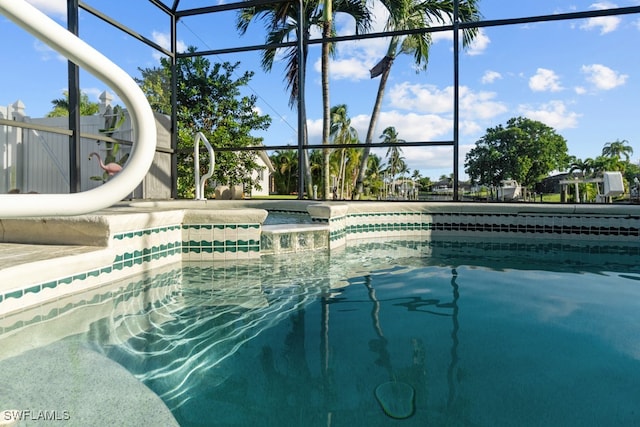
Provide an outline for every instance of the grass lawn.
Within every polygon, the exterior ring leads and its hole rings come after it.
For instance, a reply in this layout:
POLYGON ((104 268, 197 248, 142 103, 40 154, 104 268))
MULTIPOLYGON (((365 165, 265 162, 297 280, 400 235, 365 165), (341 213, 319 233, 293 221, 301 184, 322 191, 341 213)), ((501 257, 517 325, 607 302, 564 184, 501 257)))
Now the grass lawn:
POLYGON ((293 200, 297 199, 297 195, 279 195, 273 194, 275 195, 263 196, 254 196, 250 197, 253 199, 266 200, 280 200, 284 199, 289 200, 293 200))

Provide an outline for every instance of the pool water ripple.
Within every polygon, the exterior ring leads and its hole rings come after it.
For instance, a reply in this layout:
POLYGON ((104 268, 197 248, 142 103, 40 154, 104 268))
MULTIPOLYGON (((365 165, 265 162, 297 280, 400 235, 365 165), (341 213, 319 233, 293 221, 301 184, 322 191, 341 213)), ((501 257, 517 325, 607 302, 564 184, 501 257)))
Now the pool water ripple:
MULTIPOLYGON (((266 330, 281 322, 285 318, 316 298, 320 291, 310 283, 300 283, 293 285, 275 287, 268 294, 268 302, 263 295, 256 296, 256 290, 232 287, 224 290, 194 290, 186 286, 179 301, 171 305, 181 308, 172 312, 172 318, 165 323, 153 325, 149 333, 140 334, 116 347, 107 350, 107 355, 128 367, 143 382, 154 385, 155 390, 171 409, 175 410, 188 401, 191 392, 198 387, 202 377, 230 357, 247 342, 266 330), (260 300, 248 306, 236 305, 240 300, 246 305, 248 300, 260 300)), ((224 373, 218 373, 218 381, 225 381, 224 373)))

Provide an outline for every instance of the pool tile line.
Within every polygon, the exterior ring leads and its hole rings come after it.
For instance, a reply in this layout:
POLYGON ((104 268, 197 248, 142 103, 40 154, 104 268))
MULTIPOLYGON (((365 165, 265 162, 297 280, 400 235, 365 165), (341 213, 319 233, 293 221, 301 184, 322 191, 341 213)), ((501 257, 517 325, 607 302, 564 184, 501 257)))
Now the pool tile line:
POLYGON ((181 224, 174 224, 165 226, 149 228, 138 230, 121 233, 114 234, 112 238, 114 240, 122 240, 145 236, 150 236, 156 234, 173 231, 180 230, 182 226, 181 224))
POLYGON ((97 268, 69 276, 65 276, 54 280, 49 280, 40 284, 32 285, 26 288, 13 290, 5 293, 4 295, 0 294, 0 302, 13 298, 18 299, 30 293, 36 294, 46 289, 55 289, 61 286, 69 285, 75 281, 83 281, 92 278, 98 277, 100 272, 107 266, 103 266, 97 268))
MULTIPOLYGON (((94 305, 102 304, 110 300, 113 301, 114 311, 116 310, 118 305, 125 303, 148 291, 155 288, 159 289, 173 286, 180 281, 181 273, 181 269, 173 269, 170 271, 161 273, 157 275, 132 282, 114 289, 112 284, 107 282, 102 287, 110 288, 104 292, 93 292, 85 298, 74 302, 70 302, 60 307, 54 307, 46 314, 37 314, 29 319, 21 319, 10 325, 0 326, 0 335, 11 332, 36 324, 52 320, 79 308, 94 305)), ((142 314, 149 311, 152 307, 142 307, 138 313, 124 315, 120 314, 114 314, 113 320, 116 323, 124 318, 142 314)), ((154 307, 167 304, 168 300, 175 296, 177 291, 172 291, 161 300, 157 300, 153 303, 154 307)), ((47 301, 43 306, 52 303, 47 301)), ((65 300, 64 296, 61 301, 65 300)))
POLYGON ((54 290, 64 285, 69 285, 76 282, 82 287, 87 279, 95 279, 101 282, 112 273, 160 260, 167 257, 187 255, 191 253, 218 253, 227 257, 231 254, 255 254, 259 257, 260 247, 260 239, 226 239, 222 241, 215 240, 210 243, 203 240, 198 242, 179 239, 165 243, 166 235, 180 230, 183 234, 191 230, 209 230, 218 229, 224 231, 233 230, 237 236, 244 232, 255 233, 258 237, 260 233, 260 224, 195 224, 173 225, 136 230, 115 234, 112 239, 116 247, 121 244, 131 245, 125 241, 149 236, 163 242, 158 244, 131 251, 126 251, 116 254, 111 265, 104 265, 97 268, 37 284, 20 289, 16 289, 0 294, 0 303, 13 299, 19 299, 31 294, 38 294, 44 289, 54 290))
POLYGON ((586 217, 582 215, 548 215, 506 214, 438 213, 427 214, 412 212, 378 213, 360 213, 348 214, 346 223, 343 227, 338 223, 332 223, 330 242, 338 242, 346 236, 347 240, 355 238, 360 234, 380 234, 380 238, 385 234, 423 232, 474 232, 504 234, 534 234, 538 236, 560 236, 619 237, 640 238, 640 217, 631 216, 593 215, 586 217))

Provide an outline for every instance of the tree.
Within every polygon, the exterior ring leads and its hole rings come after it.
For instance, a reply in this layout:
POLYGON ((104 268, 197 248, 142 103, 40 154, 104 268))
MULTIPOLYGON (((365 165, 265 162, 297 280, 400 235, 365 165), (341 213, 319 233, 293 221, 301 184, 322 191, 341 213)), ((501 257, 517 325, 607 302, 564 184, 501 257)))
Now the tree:
POLYGON ((628 163, 630 157, 633 153, 633 148, 629 144, 627 140, 617 140, 614 142, 610 142, 606 143, 602 150, 602 156, 612 157, 621 160, 623 156, 628 163))
MULTIPOLYGON (((249 83, 253 73, 248 71, 237 77, 239 63, 232 64, 228 62, 211 64, 209 60, 201 56, 180 57, 176 63, 177 83, 178 169, 178 193, 180 197, 192 197, 194 189, 193 174, 193 145, 194 135, 198 132, 202 132, 215 148, 256 146, 261 144, 262 139, 250 135, 253 130, 266 130, 272 121, 268 115, 260 115, 255 107, 256 96, 241 96, 241 88, 249 83)), ((247 191, 259 185, 251 177, 251 173, 258 168, 255 151, 217 151, 216 156, 216 165, 212 179, 221 184, 244 184, 247 191)), ((141 69, 142 79, 136 79, 155 110, 167 114, 171 109, 169 95, 171 63, 168 59, 162 58, 160 68, 141 69)), ((208 153, 202 153, 201 165, 208 165, 208 153)), ((193 54, 196 48, 190 47, 188 51, 193 54)))
POLYGON ((623 173, 625 179, 629 184, 629 185, 637 188, 637 184, 635 182, 636 179, 640 179, 640 165, 629 162, 623 173))
POLYGON ((373 152, 369 157, 367 166, 367 170, 365 174, 365 188, 375 195, 379 196, 384 191, 384 176, 386 167, 380 157, 373 152))
POLYGON ((582 160, 578 158, 572 157, 570 161, 570 166, 569 173, 576 171, 580 171, 584 177, 592 177, 594 173, 594 160, 590 158, 585 158, 587 159, 582 160))
MULTIPOLYGON (((45 117, 65 117, 69 115, 69 91, 63 91, 64 98, 55 99, 51 101, 53 108, 45 117)), ((89 101, 88 95, 82 92, 80 100, 80 112, 81 116, 90 116, 99 113, 99 103, 89 101)))
POLYGON ((465 170, 473 181, 480 184, 498 186, 503 179, 514 179, 524 186, 531 186, 545 177, 553 170, 563 170, 568 166, 570 158, 567 153, 566 140, 555 132, 552 128, 540 122, 521 117, 509 119, 505 128, 501 125, 488 129, 486 133, 467 154, 465 160, 465 170))
MULTIPOLYGON (((289 1, 273 4, 260 4, 241 9, 237 17, 236 26, 242 35, 246 32, 251 22, 255 20, 262 20, 267 31, 266 44, 276 44, 285 42, 291 39, 308 41, 312 26, 321 27, 323 35, 331 35, 333 31, 331 22, 335 13, 347 13, 355 19, 356 29, 360 31, 369 25, 369 13, 365 3, 360 0, 337 0, 333 3, 329 0, 312 0, 304 2, 303 18, 305 22, 299 23, 299 1, 289 1), (303 34, 299 34, 301 26, 304 30, 303 34)), ((300 84, 299 79, 299 67, 303 67, 301 74, 305 75, 308 49, 304 43, 303 58, 299 58, 297 45, 285 48, 286 67, 285 76, 287 87, 290 91, 289 105, 293 107, 297 102, 300 84)), ((323 46, 323 144, 328 140, 329 112, 328 81, 328 57, 331 47, 326 42, 323 46)), ((273 47, 262 50, 262 66, 265 71, 271 71, 278 48, 273 47)), ((308 194, 312 193, 312 177, 307 152, 305 151, 305 175, 308 194)), ((303 133, 303 139, 305 146, 307 142, 306 119, 306 105, 297 105, 306 127, 298 131, 303 133)), ((326 160, 323 152, 323 162, 328 160, 328 152, 326 152, 326 160)), ((328 180, 328 176, 325 180, 325 187, 328 180)))
MULTIPOLYGON (((351 126, 351 120, 348 115, 347 107, 344 103, 336 106, 332 107, 330 117, 330 135, 334 144, 348 144, 357 143, 358 139, 358 135, 356 129, 351 126)), ((336 151, 339 155, 338 171, 337 178, 337 187, 342 189, 344 188, 347 166, 346 162, 347 148, 341 148, 336 151)), ((329 190, 329 193, 325 193, 325 198, 327 198, 331 190, 329 190)), ((341 199, 345 196, 341 190, 341 199)))
POLYGON ((275 189, 276 193, 285 195, 290 194, 296 191, 296 187, 295 182, 292 182, 292 178, 297 177, 298 169, 298 162, 296 150, 277 150, 271 158, 271 160, 275 169, 274 178, 275 189))
MULTIPOLYGON (((323 124, 322 143, 326 146, 329 142, 329 138, 332 132, 331 130, 332 112, 330 108, 329 83, 329 59, 334 50, 334 46, 332 43, 322 42, 321 65, 322 94, 323 106, 323 124)), ((354 19, 356 26, 356 33, 368 30, 371 22, 369 12, 365 1, 355 0, 357 1, 336 1, 337 11, 348 14, 354 19)), ((321 0, 323 8, 322 25, 322 32, 325 39, 335 35, 333 24, 334 11, 333 4, 333 0, 321 0)), ((329 167, 331 150, 328 148, 323 148, 323 176, 324 198, 328 199, 330 188, 330 174, 329 167)))
MULTIPOLYGON (((404 158, 401 156, 402 152, 402 148, 395 146, 391 146, 387 148, 386 157, 388 159, 389 171, 393 179, 406 166, 404 163, 404 158)), ((395 128, 391 126, 385 129, 380 137, 383 138, 383 143, 403 143, 407 141, 398 138, 398 133, 395 128)))
MULTIPOLYGON (((417 71, 426 70, 431 42, 431 33, 419 33, 403 36, 395 35, 391 37, 385 57, 372 70, 371 74, 372 78, 380 76, 379 87, 370 120, 365 143, 371 144, 379 116, 387 81, 394 61, 397 56, 403 53, 413 55, 417 71)), ((454 9, 454 0, 380 0, 390 14, 386 26, 387 30, 412 30, 429 28, 433 22, 445 24, 453 21, 454 9)), ((480 14, 477 6, 478 0, 460 0, 458 5, 459 21, 464 22, 471 22, 480 20, 480 14)), ((361 166, 354 195, 357 199, 363 190, 364 173, 370 152, 370 147, 366 146, 361 159, 361 166)), ((477 33, 477 28, 463 29, 463 46, 468 46, 477 33)))
POLYGON ((423 191, 427 191, 431 188, 433 184, 430 177, 420 177, 418 181, 419 186, 423 191))

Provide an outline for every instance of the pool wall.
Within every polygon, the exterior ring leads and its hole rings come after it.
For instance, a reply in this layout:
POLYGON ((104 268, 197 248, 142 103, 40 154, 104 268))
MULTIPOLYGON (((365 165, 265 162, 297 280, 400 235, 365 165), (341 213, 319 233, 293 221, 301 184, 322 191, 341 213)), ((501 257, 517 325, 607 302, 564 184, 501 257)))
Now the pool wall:
POLYGON ((171 201, 167 202, 130 202, 90 215, 65 218, 0 219, 0 244, 31 245, 51 245, 52 253, 45 259, 0 264, 0 316, 70 295, 165 265, 184 261, 207 262, 226 260, 252 260, 264 255, 313 250, 335 250, 368 241, 381 242, 391 240, 423 242, 441 236, 458 236, 462 238, 502 238, 572 240, 627 243, 640 243, 640 208, 635 206, 587 205, 425 203, 326 203, 294 201, 289 202, 223 201, 171 201), (264 226, 268 210, 308 211, 314 224, 291 226, 264 226), (56 255, 56 249, 62 245, 78 247, 76 253, 56 255))
POLYGON ((621 242, 640 242, 640 208, 633 206, 612 206, 596 205, 554 206, 530 204, 406 204, 402 205, 388 204, 359 203, 343 206, 308 206, 313 222, 328 224, 330 229, 330 249, 347 245, 351 242, 363 240, 376 240, 403 237, 419 240, 428 239, 432 236, 501 237, 514 237, 544 239, 580 239, 601 241, 610 240, 621 242))
POLYGON ((268 214, 262 209, 237 209, 221 211, 205 210, 156 210, 143 212, 134 210, 118 209, 95 215, 64 218, 44 218, 0 220, 2 234, 1 243, 25 244, 52 247, 49 256, 38 260, 25 260, 16 263, 4 262, 0 271, 0 316, 95 287, 165 265, 184 261, 209 261, 259 258, 260 226, 268 214), (65 245, 76 246, 75 253, 57 257, 56 250, 65 245))

